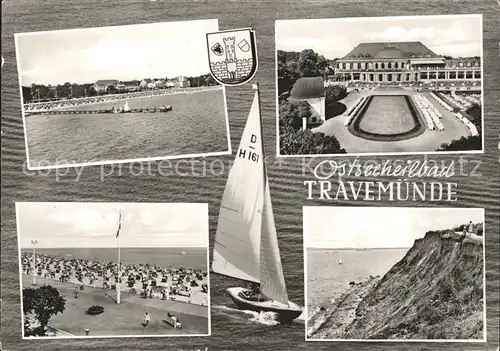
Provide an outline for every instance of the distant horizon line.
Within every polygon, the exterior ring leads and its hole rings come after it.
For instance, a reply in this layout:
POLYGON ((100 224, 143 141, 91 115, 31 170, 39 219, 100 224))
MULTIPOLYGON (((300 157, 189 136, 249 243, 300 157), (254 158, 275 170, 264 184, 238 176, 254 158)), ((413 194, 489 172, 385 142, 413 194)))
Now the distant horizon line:
POLYGON ((383 247, 363 248, 355 248, 351 247, 347 248, 343 248, 325 247, 318 247, 310 246, 306 248, 308 249, 312 249, 327 250, 396 250, 405 249, 409 249, 413 246, 403 247, 383 247))
MULTIPOLYGON (((120 246, 120 249, 130 248, 134 249, 145 248, 168 248, 175 249, 198 248, 208 248, 208 244, 204 246, 174 246, 170 247, 164 246, 120 246)), ((36 247, 36 250, 53 249, 118 249, 117 245, 111 247, 107 246, 105 247, 36 247)), ((30 247, 20 247, 20 249, 22 249, 33 250, 33 246, 28 246, 30 247)))

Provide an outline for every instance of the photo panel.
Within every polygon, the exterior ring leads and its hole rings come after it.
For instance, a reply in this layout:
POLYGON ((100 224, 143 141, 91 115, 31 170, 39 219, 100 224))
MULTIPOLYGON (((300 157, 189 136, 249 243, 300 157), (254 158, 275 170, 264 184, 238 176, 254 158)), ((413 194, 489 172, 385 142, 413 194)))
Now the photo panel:
POLYGON ((363 207, 312 207, 303 207, 306 311, 306 341, 319 341, 486 342, 485 260, 484 234, 484 209, 478 208, 363 207))
POLYGON ((28 168, 39 169, 128 162, 231 154, 231 149, 225 90, 211 75, 207 51, 206 38, 207 33, 218 31, 218 19, 143 24, 14 34, 15 39, 28 168))
POLYGON ((442 16, 417 16, 284 20, 276 20, 277 132, 277 156, 417 154, 461 152, 466 153, 483 153, 483 79, 482 15, 446 15, 442 16))
POLYGON ((208 252, 208 204, 196 203, 95 203, 17 202, 16 207, 18 238, 23 339, 46 338, 159 337, 206 336, 211 335, 208 252))

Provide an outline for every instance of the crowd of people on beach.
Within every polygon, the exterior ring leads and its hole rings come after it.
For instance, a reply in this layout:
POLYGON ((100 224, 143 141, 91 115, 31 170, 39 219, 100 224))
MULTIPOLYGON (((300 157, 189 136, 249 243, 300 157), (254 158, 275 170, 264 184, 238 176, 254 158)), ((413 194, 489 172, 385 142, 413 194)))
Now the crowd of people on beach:
POLYGON ((21 256, 22 272, 27 275, 33 275, 38 277, 76 284, 74 297, 78 299, 78 290, 84 290, 84 286, 107 289, 118 289, 122 292, 130 294, 138 294, 141 298, 150 299, 175 300, 202 305, 206 304, 208 288, 207 281, 207 272, 199 269, 177 268, 170 267, 166 268, 158 265, 142 264, 121 264, 119 268, 116 262, 103 262, 78 258, 74 258, 70 256, 61 257, 53 255, 35 253, 35 269, 33 263, 33 253, 23 252, 21 256))
POLYGON ((119 94, 112 94, 89 97, 69 99, 63 99, 55 101, 28 103, 24 104, 24 112, 38 112, 70 107, 74 107, 82 105, 95 104, 132 98, 141 98, 158 96, 179 94, 189 92, 195 92, 200 91, 221 89, 221 86, 215 86, 194 87, 186 88, 173 88, 153 90, 149 90, 119 94))

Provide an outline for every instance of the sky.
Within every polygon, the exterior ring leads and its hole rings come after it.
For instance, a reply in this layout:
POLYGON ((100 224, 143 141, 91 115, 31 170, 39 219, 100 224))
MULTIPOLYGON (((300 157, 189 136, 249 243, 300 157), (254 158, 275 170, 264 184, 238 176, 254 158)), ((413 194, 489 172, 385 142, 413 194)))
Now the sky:
POLYGON ((19 71, 22 85, 40 84, 89 83, 106 79, 131 80, 135 79, 186 76, 196 76, 209 73, 206 33, 218 32, 218 19, 207 20, 161 23, 54 31, 16 34, 16 45, 19 71))
POLYGON ((464 16, 434 16, 400 17, 353 18, 333 19, 303 20, 288 20, 276 22, 276 46, 278 50, 293 51, 300 51, 304 49, 312 49, 330 59, 343 57, 361 42, 385 42, 408 41, 420 41, 438 55, 446 55, 457 57, 481 56, 481 44, 482 40, 481 25, 481 17, 474 15, 466 15, 464 16))
POLYGON ((415 240, 424 237, 427 231, 434 230, 450 229, 461 224, 465 224, 469 222, 484 223, 484 209, 445 208, 391 207, 304 207, 303 211, 304 219, 304 234, 306 247, 339 249, 340 248, 408 248, 412 246, 415 240))
POLYGON ((31 203, 17 203, 16 209, 17 213, 18 235, 21 248, 32 248, 31 240, 38 240, 37 248, 94 248, 117 247, 118 243, 116 236, 119 220, 119 212, 122 211, 122 225, 119 238, 121 247, 207 247, 208 235, 208 205, 193 203, 55 203, 29 202, 31 203))

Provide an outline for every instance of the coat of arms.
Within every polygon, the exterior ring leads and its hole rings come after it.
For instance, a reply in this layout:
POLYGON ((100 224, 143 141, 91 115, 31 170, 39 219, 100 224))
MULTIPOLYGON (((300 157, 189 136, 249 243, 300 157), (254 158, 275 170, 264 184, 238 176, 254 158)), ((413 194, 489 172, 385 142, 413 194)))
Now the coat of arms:
POLYGON ((225 85, 240 85, 252 79, 257 69, 257 55, 255 41, 255 33, 251 28, 223 31, 207 34, 207 41, 211 74, 218 83, 225 85))

